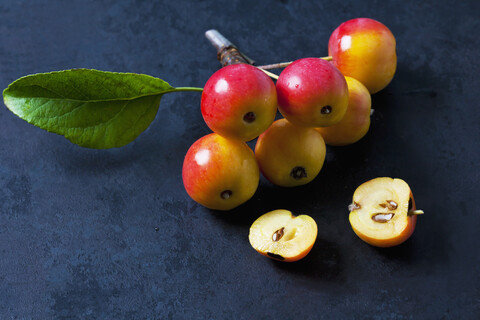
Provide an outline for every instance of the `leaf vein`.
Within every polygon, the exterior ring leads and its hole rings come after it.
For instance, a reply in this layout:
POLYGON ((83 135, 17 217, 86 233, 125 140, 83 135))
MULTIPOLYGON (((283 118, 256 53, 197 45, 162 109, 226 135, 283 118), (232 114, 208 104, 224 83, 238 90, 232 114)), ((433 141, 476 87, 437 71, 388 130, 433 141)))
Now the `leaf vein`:
MULTIPOLYGON (((132 97, 117 98, 105 99, 98 99, 84 100, 68 98, 63 96, 59 98, 51 97, 34 96, 22 97, 17 97, 13 95, 13 97, 17 98, 32 99, 46 99, 50 100, 61 101, 66 100, 64 101, 84 102, 91 103, 102 102, 106 102, 123 101, 137 99, 145 97, 149 97, 158 95, 162 95, 167 93, 176 92, 175 88, 172 88, 168 90, 149 93, 136 96, 132 97)), ((39 87, 46 90, 56 94, 55 92, 45 88, 37 85, 32 85, 35 87, 39 87)))

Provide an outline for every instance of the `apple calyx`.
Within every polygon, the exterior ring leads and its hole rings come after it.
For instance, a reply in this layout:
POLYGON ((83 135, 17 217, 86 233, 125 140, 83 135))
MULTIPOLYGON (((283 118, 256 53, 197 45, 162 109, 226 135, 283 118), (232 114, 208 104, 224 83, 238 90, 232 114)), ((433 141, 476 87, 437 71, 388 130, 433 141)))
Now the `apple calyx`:
POLYGON ((348 206, 348 209, 350 212, 356 210, 361 209, 361 207, 358 203, 354 202, 348 206))
POLYGON ((304 167, 298 166, 296 166, 291 170, 290 175, 293 178, 297 180, 307 177, 307 173, 304 167))
POLYGON ((332 107, 328 105, 327 105, 321 108, 321 114, 330 114, 332 111, 332 107))
POLYGON ((232 194, 232 191, 230 190, 224 190, 220 195, 222 199, 226 200, 230 198, 232 194))
POLYGON ((272 258, 277 260, 282 261, 286 259, 282 256, 281 255, 270 252, 267 252, 267 255, 272 258))
POLYGON ((247 123, 251 123, 255 121, 256 120, 256 116, 254 112, 248 112, 244 115, 243 120, 243 121, 247 123))

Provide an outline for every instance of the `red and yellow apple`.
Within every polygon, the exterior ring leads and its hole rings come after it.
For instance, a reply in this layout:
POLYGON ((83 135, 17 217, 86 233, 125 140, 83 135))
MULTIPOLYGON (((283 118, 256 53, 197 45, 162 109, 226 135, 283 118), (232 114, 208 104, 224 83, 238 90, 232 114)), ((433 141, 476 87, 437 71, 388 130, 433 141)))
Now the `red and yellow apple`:
POLYGON ((347 110, 344 116, 340 122, 334 125, 327 127, 316 128, 322 135, 327 145, 338 146, 342 146, 352 144, 364 137, 368 131, 370 126, 371 106, 371 97, 369 92, 365 86, 356 79, 347 76, 345 77, 348 86, 349 98, 347 110))
POLYGON ((265 256, 277 260, 287 262, 291 262, 299 260, 305 257, 311 250, 315 242, 317 235, 317 226, 315 221, 310 216, 304 215, 294 216, 290 211, 284 210, 274 210, 263 215, 256 220, 250 228, 249 239, 251 245, 256 251, 265 256))
POLYGON ((348 102, 348 91, 347 84, 343 75, 330 63, 324 60, 317 58, 305 58, 293 62, 288 67, 283 70, 278 79, 276 84, 277 90, 278 106, 280 111, 285 118, 292 123, 299 126, 320 127, 329 126, 339 122, 345 114, 348 102))
POLYGON ((396 41, 391 31, 383 24, 375 20, 367 18, 357 18, 342 23, 331 35, 329 40, 328 49, 329 54, 332 58, 332 62, 345 76, 349 76, 358 80, 365 85, 371 94, 378 92, 388 85, 391 81, 395 73, 397 64, 396 47, 396 41))
POLYGON ((206 123, 210 129, 226 138, 247 141, 254 139, 269 127, 274 120, 277 109, 277 98, 275 84, 268 76, 257 68, 246 64, 236 64, 221 68, 210 77, 204 87, 201 100, 201 112, 206 123))
POLYGON ((422 210, 416 210, 415 202, 410 188, 406 182, 401 179, 394 179, 386 177, 381 177, 366 182, 361 185, 355 190, 352 203, 349 207, 350 211, 349 220, 354 232, 364 241, 374 246, 381 247, 390 247, 398 245, 407 240, 412 234, 415 228, 418 214, 423 214, 422 210))
POLYGON ((182 175, 184 186, 189 196, 195 201, 208 208, 219 210, 229 210, 234 208, 250 199, 256 191, 259 181, 259 169, 253 152, 246 143, 236 140, 229 140, 224 138, 216 133, 212 133, 201 138, 194 143, 189 149, 185 157, 183 165, 182 175))
POLYGON ((255 155, 262 173, 268 180, 277 185, 288 187, 303 185, 311 181, 317 176, 321 169, 325 160, 326 150, 325 144, 321 134, 313 128, 296 126, 285 119, 279 119, 272 124, 266 131, 259 136, 255 148, 255 155))

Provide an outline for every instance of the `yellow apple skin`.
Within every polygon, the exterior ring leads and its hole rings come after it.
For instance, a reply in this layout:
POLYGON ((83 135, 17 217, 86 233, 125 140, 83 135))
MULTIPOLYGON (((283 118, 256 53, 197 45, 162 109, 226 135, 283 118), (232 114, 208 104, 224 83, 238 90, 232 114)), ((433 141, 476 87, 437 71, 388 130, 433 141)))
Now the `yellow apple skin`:
POLYGON ((257 141, 255 149, 255 155, 262 173, 266 178, 274 184, 279 186, 290 187, 302 185, 310 182, 317 176, 321 169, 325 160, 326 150, 324 141, 320 133, 313 128, 296 126, 285 119, 279 119, 272 124, 265 132, 260 135, 257 141), (305 175, 299 176, 294 174, 300 170, 305 170, 305 175))
POLYGON ((256 251, 265 256, 272 259, 285 262, 292 262, 297 261, 305 257, 311 250, 316 240, 318 231, 316 223, 314 219, 307 215, 294 216, 289 210, 278 209, 267 213, 261 216, 252 224, 249 234, 249 241, 251 245, 256 251), (285 232, 278 241, 273 241, 272 235, 281 228, 285 232))
POLYGON ((346 76, 352 77, 363 83, 368 89, 371 95, 385 88, 391 81, 395 73, 397 62, 395 38, 390 30, 383 24, 375 20, 367 18, 357 18, 342 23, 332 34, 329 40, 328 50, 331 57, 332 55, 332 63, 346 76))
POLYGON ((234 208, 250 199, 256 191, 259 181, 259 169, 253 152, 246 143, 238 140, 228 140, 215 133, 212 133, 201 138, 194 143, 189 149, 185 157, 183 165, 182 176, 185 189, 191 198, 202 205, 208 208, 218 210, 229 210, 234 208))
MULTIPOLYGON (((401 227, 395 228, 395 232, 388 233, 378 232, 378 234, 372 234, 372 231, 366 228, 366 226, 360 223, 360 219, 358 219, 357 210, 350 211, 349 220, 353 230, 357 236, 368 244, 378 247, 389 247, 396 246, 406 241, 413 233, 415 229, 417 219, 417 215, 410 215, 406 214, 399 217, 403 220, 398 223, 401 227)), ((370 191, 379 189, 372 185, 379 182, 391 184, 392 182, 398 184, 407 184, 402 180, 383 177, 371 180, 358 187, 354 194, 354 203, 358 198, 359 189, 365 189, 369 187, 370 191)), ((412 206, 409 211, 405 208, 405 212, 416 210, 416 204, 412 193, 407 185, 408 190, 405 194, 407 199, 411 199, 412 206)), ((406 206, 404 202, 402 206, 406 206)))
POLYGON ((336 146, 343 146, 355 143, 365 136, 369 129, 370 125, 371 103, 371 97, 367 88, 359 81, 353 78, 346 76, 345 78, 348 86, 349 100, 346 113, 341 121, 333 126, 317 128, 317 129, 322 135, 327 145, 336 146))

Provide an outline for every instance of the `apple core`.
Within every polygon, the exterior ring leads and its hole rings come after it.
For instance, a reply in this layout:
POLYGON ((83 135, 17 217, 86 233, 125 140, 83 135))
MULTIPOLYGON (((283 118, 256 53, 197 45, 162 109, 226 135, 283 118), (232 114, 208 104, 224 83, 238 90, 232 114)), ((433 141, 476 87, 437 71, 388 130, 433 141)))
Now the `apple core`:
POLYGON ((406 182, 397 178, 381 177, 373 179, 362 184, 355 190, 352 203, 349 207, 350 210, 349 219, 351 226, 356 235, 364 241, 374 246, 381 247, 390 247, 398 245, 406 241, 412 234, 415 228, 418 215, 423 214, 422 210, 416 210, 415 202, 410 188, 406 182))
POLYGON ((276 260, 287 262, 292 262, 303 258, 310 252, 315 242, 317 235, 317 225, 313 218, 307 215, 295 215, 291 212, 287 210, 274 210, 259 217, 252 225, 250 229, 249 238, 250 243, 255 250, 263 255, 276 260))

